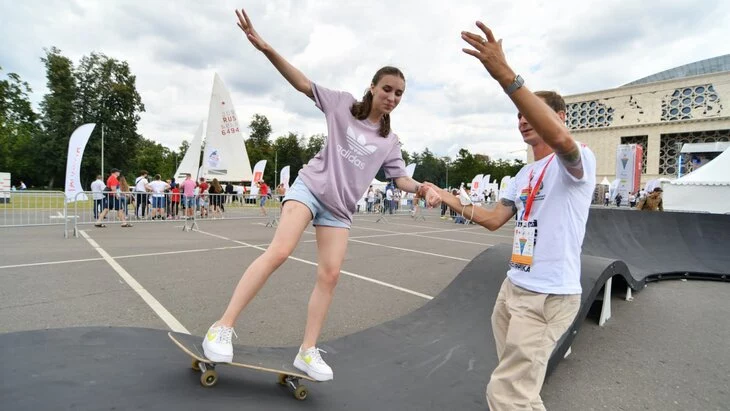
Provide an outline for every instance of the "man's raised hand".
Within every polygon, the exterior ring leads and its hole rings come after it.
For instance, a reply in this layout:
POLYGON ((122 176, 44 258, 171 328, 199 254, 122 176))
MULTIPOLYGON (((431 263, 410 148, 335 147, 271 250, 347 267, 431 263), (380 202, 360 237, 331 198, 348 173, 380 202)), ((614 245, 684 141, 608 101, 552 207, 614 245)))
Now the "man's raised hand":
POLYGON ((484 36, 465 31, 461 32, 461 38, 474 48, 463 48, 462 51, 477 58, 484 66, 493 78, 503 84, 508 84, 512 82, 514 78, 514 73, 507 63, 502 47, 502 40, 496 40, 490 28, 480 21, 476 21, 476 25, 482 32, 484 36))

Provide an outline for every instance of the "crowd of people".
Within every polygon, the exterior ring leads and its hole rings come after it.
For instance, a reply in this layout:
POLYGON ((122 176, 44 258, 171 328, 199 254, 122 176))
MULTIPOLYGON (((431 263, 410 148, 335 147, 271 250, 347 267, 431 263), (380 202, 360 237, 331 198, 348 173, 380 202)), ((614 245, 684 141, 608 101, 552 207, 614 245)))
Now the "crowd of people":
MULTIPOLYGON (((150 177, 146 170, 141 170, 131 186, 119 169, 113 168, 105 182, 100 174, 90 186, 93 202, 93 212, 96 227, 106 227, 104 221, 110 210, 116 211, 117 219, 122 222, 121 227, 133 227, 128 219, 143 220, 189 219, 194 217, 207 218, 223 218, 226 205, 235 202, 244 202, 245 188, 243 184, 237 187, 233 183, 222 184, 216 177, 209 181, 202 177, 196 181, 189 173, 181 183, 172 178, 163 180, 160 174, 150 177), (134 215, 130 215, 130 207, 134 215)), ((268 186, 261 180, 256 183, 258 190, 258 200, 262 215, 266 215, 265 204, 270 195, 268 186)), ((282 184, 277 190, 277 194, 283 196, 285 191, 282 184)))

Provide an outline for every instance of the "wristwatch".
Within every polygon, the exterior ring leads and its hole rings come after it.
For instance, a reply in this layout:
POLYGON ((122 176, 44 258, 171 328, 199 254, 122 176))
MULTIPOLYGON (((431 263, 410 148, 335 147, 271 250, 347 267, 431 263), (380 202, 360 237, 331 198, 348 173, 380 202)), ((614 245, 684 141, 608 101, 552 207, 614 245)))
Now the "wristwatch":
POLYGON ((504 89, 506 94, 509 96, 511 95, 520 88, 524 85, 524 79, 519 75, 517 75, 512 83, 504 89))

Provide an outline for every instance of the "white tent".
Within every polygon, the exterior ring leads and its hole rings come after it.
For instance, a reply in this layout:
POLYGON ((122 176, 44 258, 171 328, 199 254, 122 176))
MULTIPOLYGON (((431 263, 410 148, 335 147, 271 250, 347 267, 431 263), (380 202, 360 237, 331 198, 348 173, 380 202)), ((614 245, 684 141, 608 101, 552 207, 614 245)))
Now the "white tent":
POLYGON ((665 210, 672 210, 717 213, 730 213, 730 149, 726 149, 723 153, 699 169, 677 180, 662 183, 664 206, 665 210))

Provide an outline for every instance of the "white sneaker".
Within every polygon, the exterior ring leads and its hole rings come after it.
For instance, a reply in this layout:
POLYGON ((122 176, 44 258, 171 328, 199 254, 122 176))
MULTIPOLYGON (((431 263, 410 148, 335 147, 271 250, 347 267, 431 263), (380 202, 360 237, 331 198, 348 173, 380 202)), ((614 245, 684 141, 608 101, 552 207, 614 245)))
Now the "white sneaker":
POLYGON ((220 326, 213 324, 209 329, 203 340, 202 346, 204 351, 205 356, 213 362, 228 363, 232 362, 233 355, 232 338, 232 334, 237 336, 232 327, 220 326))
POLYGON ((305 351, 300 350, 295 359, 293 365, 298 369, 304 372, 317 381, 328 381, 333 379, 333 370, 325 362, 321 357, 320 352, 326 352, 315 347, 313 347, 305 351))

